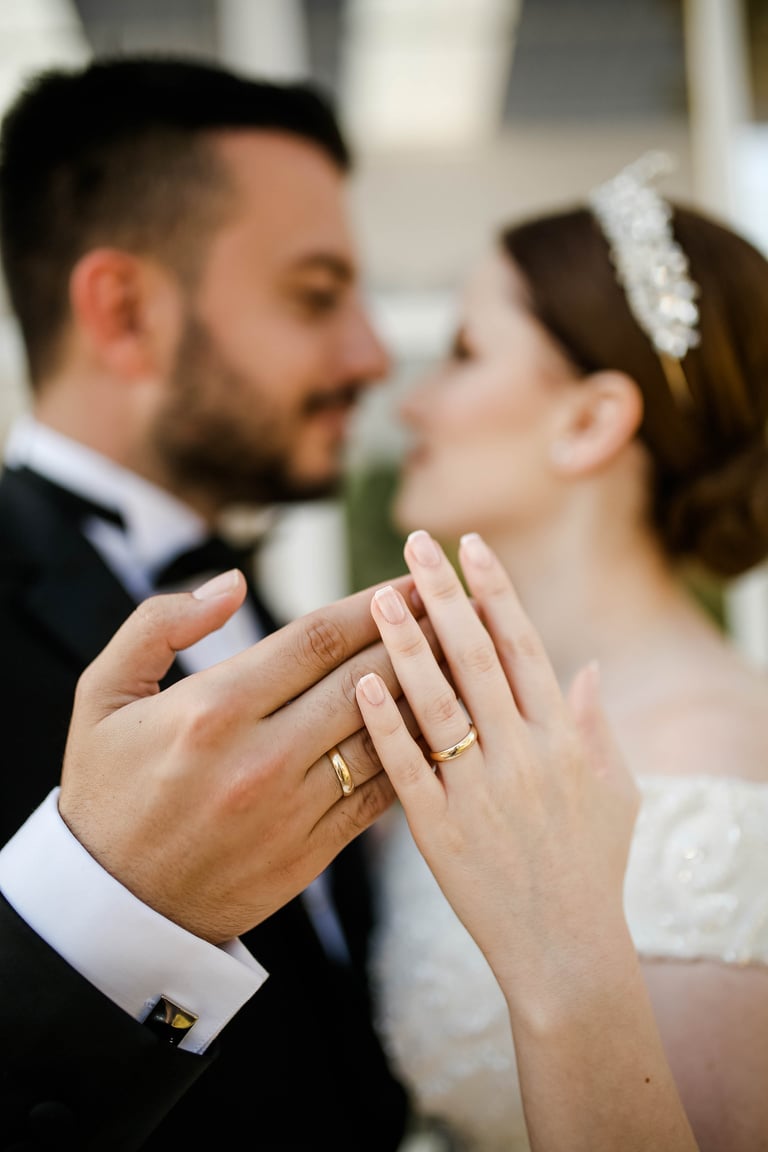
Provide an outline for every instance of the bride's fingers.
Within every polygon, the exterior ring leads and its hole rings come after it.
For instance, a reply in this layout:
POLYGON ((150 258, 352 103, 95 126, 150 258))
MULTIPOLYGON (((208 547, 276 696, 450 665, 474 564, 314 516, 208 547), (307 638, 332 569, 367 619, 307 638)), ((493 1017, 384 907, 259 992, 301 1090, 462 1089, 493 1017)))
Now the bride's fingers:
POLYGON ((579 670, 568 691, 567 703, 585 747, 587 762, 593 772, 607 780, 615 787, 631 798, 635 806, 639 801, 639 791, 603 710, 600 698, 598 665, 594 662, 579 670))
POLYGON ((359 680, 356 689, 356 698, 367 729, 378 756, 392 784, 406 811, 415 837, 419 839, 418 828, 422 820, 435 826, 446 806, 445 793, 441 784, 428 765, 418 744, 409 731, 405 721, 381 677, 370 672, 359 680))
MULTIPOLYGON (((409 536, 405 548, 405 558, 434 629, 458 692, 484 739, 508 736, 510 723, 516 723, 519 719, 509 684, 490 635, 467 596, 456 572, 438 544, 425 531, 415 531, 409 536)), ((462 737, 458 734, 454 744, 462 737)))
POLYGON ((446 679, 418 624, 409 611, 403 598, 397 590, 389 586, 376 591, 371 602, 371 611, 392 664, 397 679, 430 748, 439 750, 456 744, 466 736, 468 727, 466 715, 452 686, 446 679))
POLYGON ((551 718, 553 708, 562 706, 562 693, 541 639, 525 613, 507 574, 497 557, 479 535, 473 533, 463 536, 459 548, 459 559, 468 587, 478 606, 522 715, 534 723, 545 724, 551 718))

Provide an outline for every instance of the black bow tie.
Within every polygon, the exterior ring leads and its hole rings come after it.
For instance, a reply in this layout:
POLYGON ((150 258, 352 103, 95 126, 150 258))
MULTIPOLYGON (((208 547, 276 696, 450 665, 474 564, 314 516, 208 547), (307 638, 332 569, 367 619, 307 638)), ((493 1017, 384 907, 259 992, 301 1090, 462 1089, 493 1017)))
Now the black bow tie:
MULTIPOLYGON (((279 626, 269 610, 262 602, 253 585, 254 544, 240 547, 229 543, 219 536, 213 535, 197 546, 176 556, 155 574, 155 586, 158 590, 194 579, 203 584, 205 578, 233 568, 242 570, 248 583, 250 599, 266 634, 279 626)), ((96 517, 125 529, 125 520, 117 509, 104 506, 59 485, 29 468, 23 467, 15 470, 32 487, 44 494, 65 517, 79 525, 88 517, 96 517)))
POLYGON ((155 574, 154 583, 158 589, 191 580, 237 568, 241 569, 247 578, 251 578, 251 569, 253 558, 253 546, 241 547, 234 546, 217 535, 212 535, 199 544, 175 556, 155 574))
MULTIPOLYGON (((175 557, 156 574, 155 581, 157 587, 179 583, 197 576, 217 572, 222 572, 234 567, 244 569, 246 576, 250 576, 253 548, 249 546, 240 548, 229 544, 221 537, 213 535, 201 543, 175 557)), ((20 468, 19 472, 31 486, 44 493, 63 515, 79 524, 89 517, 95 517, 125 529, 125 519, 117 509, 108 507, 55 483, 44 476, 27 468, 20 468)))
POLYGON ((255 545, 239 546, 231 544, 218 535, 212 535, 198 545, 176 556, 155 574, 154 584, 157 591, 194 580, 199 583, 215 575, 233 568, 239 568, 246 578, 250 603, 260 621, 260 625, 265 635, 280 626, 260 597, 254 585, 253 576, 255 545))

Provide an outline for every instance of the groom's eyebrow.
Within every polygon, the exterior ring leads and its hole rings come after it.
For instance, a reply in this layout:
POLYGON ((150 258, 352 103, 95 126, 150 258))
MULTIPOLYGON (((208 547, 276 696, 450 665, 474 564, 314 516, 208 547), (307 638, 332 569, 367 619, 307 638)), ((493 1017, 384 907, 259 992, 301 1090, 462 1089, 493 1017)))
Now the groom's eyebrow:
POLYGON ((317 270, 326 272, 338 280, 345 283, 353 281, 356 277, 356 269, 348 260, 332 252, 316 251, 305 254, 294 262, 292 271, 313 271, 317 270))

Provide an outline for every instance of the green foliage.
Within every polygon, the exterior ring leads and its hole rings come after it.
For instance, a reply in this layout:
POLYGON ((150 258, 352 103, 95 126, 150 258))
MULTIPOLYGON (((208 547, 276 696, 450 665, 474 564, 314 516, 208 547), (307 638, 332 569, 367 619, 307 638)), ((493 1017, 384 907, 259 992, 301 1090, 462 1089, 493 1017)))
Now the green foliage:
POLYGON ((709 614, 720 628, 725 630, 727 626, 726 620, 725 589, 722 581, 710 575, 696 566, 692 566, 683 568, 682 577, 689 590, 709 614))
POLYGON ((407 572, 403 556, 404 537, 392 525, 390 510, 397 482, 397 466, 384 461, 364 469, 360 469, 348 476, 344 496, 349 554, 350 589, 354 591, 407 572))

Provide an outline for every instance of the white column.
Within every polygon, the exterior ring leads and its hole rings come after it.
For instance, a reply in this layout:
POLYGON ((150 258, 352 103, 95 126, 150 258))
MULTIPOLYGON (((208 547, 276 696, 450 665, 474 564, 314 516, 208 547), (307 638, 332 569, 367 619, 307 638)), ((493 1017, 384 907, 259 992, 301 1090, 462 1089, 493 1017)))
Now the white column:
POLYGON ((684 0, 684 19, 693 180, 698 201, 712 211, 731 218, 736 211, 736 154, 740 129, 747 123, 751 113, 751 99, 743 4, 742 0, 684 0))
POLYGON ((341 75, 342 100, 351 133, 368 149, 430 149, 474 147, 495 138, 501 118, 503 101, 522 0, 347 0, 341 75))
POLYGON ((274 80, 289 81, 306 77, 308 68, 308 58, 304 20, 299 0, 219 0, 218 10, 220 54, 224 63, 239 71, 274 80))

